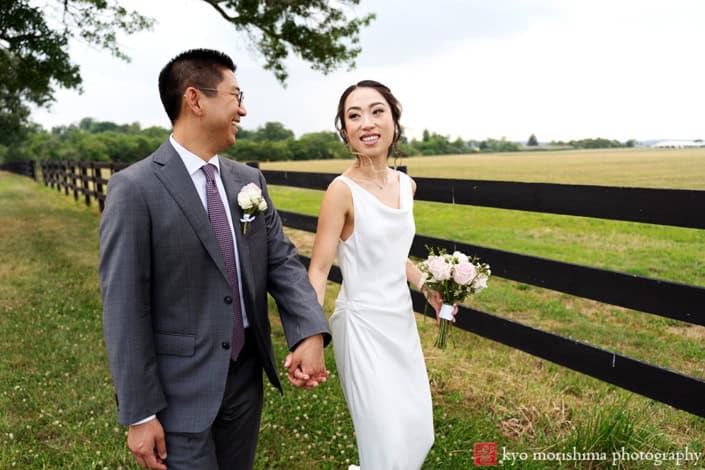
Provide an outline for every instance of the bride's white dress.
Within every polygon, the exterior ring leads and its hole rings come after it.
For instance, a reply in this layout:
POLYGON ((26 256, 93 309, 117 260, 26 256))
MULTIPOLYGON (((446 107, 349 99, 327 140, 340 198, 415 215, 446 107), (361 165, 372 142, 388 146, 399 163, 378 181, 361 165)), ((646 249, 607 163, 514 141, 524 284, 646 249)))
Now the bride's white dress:
POLYGON ((420 468, 434 440, 432 405, 429 383, 406 278, 406 262, 415 231, 413 216, 413 196, 410 178, 402 173, 398 173, 400 180, 400 209, 390 208, 349 178, 341 175, 337 178, 347 184, 351 190, 354 208, 354 231, 347 240, 339 242, 336 256, 344 278, 333 315, 330 319, 337 367, 344 394, 353 420, 362 470, 411 470, 420 468))

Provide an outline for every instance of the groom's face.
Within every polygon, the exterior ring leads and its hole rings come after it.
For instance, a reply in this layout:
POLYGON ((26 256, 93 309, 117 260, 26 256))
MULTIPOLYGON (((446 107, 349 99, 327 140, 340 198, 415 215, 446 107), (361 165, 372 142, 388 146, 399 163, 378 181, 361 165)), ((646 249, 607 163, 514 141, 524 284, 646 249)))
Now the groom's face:
POLYGON ((239 123, 241 118, 246 115, 246 110, 240 99, 241 91, 237 79, 232 71, 223 68, 223 80, 215 87, 217 91, 204 93, 203 102, 204 109, 203 124, 205 129, 218 152, 224 151, 235 143, 239 123))

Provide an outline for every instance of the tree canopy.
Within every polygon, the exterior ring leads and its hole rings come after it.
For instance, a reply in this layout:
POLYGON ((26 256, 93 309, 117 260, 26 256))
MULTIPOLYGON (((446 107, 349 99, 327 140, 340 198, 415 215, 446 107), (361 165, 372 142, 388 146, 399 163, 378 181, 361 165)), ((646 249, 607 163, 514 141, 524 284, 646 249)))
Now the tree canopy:
MULTIPOLYGON (((56 87, 81 90, 82 79, 79 68, 69 57, 69 43, 70 39, 78 39, 107 50, 116 57, 125 60, 130 60, 119 48, 118 33, 130 34, 150 29, 155 20, 123 7, 119 0, 46 0, 42 3, 25 0, 2 0, 0 11, 0 145, 9 145, 22 139, 30 113, 30 105, 45 106, 53 102, 56 87)), ((248 37, 256 50, 265 60, 265 68, 271 71, 283 85, 288 76, 283 62, 292 52, 311 64, 312 68, 327 73, 344 64, 353 67, 360 52, 358 35, 361 28, 368 25, 374 18, 374 14, 348 18, 347 9, 358 4, 360 0, 338 0, 334 2, 323 0, 191 0, 206 2, 223 18, 248 37)))

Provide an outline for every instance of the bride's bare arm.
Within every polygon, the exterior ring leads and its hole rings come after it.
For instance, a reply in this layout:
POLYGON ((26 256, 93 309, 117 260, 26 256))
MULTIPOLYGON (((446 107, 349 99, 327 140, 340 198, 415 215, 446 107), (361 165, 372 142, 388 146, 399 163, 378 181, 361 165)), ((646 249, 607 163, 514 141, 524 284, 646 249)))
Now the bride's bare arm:
POLYGON ((311 261, 308 272, 309 279, 317 294, 319 303, 323 305, 328 274, 335 258, 338 243, 341 238, 346 239, 352 232, 353 222, 353 213, 352 196, 349 189, 345 183, 336 180, 330 185, 325 194, 321 204, 311 261))

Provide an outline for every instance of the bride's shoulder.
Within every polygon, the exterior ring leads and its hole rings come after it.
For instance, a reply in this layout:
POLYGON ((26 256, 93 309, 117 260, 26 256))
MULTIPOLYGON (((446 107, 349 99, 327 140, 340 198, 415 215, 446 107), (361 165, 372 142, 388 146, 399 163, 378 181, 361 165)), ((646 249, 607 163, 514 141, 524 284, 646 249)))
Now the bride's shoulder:
POLYGON ((408 181, 411 188, 412 194, 416 194, 415 193, 417 186, 415 180, 412 178, 407 174, 401 171, 397 170, 395 170, 399 176, 399 181, 407 180, 408 181))
POLYGON ((351 189, 348 181, 349 179, 343 174, 333 179, 333 180, 328 186, 326 191, 326 195, 330 194, 333 197, 339 198, 342 197, 347 198, 351 197, 351 189))

